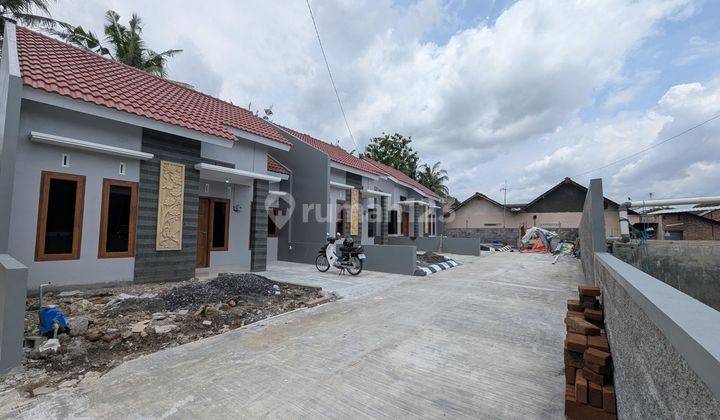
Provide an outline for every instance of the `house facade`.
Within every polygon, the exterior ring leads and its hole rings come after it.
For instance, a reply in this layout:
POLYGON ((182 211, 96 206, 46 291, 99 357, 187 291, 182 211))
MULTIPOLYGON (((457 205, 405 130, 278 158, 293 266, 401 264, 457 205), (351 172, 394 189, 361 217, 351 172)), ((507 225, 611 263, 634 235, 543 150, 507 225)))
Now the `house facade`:
MULTIPOLYGON (((478 236, 487 240, 500 239, 513 244, 518 238, 518 228, 538 227, 561 232, 561 236, 570 239, 576 238, 582 214, 587 188, 566 177, 564 180, 528 203, 520 204, 502 204, 481 193, 476 193, 452 210, 448 216, 446 227, 449 236, 478 236)), ((605 213, 606 233, 608 237, 619 236, 620 232, 618 204, 605 198, 605 213)))
POLYGON ((287 193, 292 196, 294 211, 287 213, 290 203, 280 204, 279 213, 286 218, 278 240, 278 259, 297 262, 312 262, 328 236, 350 236, 366 245, 387 243, 387 237, 398 236, 426 236, 439 234, 442 230, 439 207, 439 197, 402 173, 372 160, 354 156, 340 147, 292 129, 278 125, 273 125, 292 145, 292 151, 275 154, 279 162, 292 170, 292 183, 288 186, 287 193))
POLYGON ((29 268, 29 289, 51 281, 55 285, 78 285, 128 281, 174 281, 194 277, 196 270, 229 265, 243 265, 255 271, 264 270, 268 256, 268 216, 264 202, 290 180, 290 171, 267 155, 287 152, 293 144, 247 110, 9 23, 5 27, 0 74, 0 139, 0 253, 8 253, 29 268))

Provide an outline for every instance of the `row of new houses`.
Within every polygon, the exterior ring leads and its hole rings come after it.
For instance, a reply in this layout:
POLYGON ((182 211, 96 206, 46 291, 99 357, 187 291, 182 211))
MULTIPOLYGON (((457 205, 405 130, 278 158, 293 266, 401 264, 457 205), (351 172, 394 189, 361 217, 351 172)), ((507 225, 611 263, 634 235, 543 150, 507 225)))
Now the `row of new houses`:
POLYGON ((385 244, 389 236, 432 236, 442 233, 440 197, 403 173, 371 160, 358 158, 339 147, 256 117, 250 111, 10 23, 5 25, 0 74, 0 252, 9 254, 29 268, 28 288, 50 281, 57 285, 93 284, 126 281, 161 281, 193 278, 197 269, 242 266, 261 272, 273 258, 311 263, 327 235, 351 235, 364 244, 385 244))

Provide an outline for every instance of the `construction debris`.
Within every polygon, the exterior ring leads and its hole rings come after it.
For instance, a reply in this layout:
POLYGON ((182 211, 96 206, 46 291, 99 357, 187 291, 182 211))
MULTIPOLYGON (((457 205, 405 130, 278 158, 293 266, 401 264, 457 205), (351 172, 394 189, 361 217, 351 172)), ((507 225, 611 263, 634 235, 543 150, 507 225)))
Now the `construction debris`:
POLYGON ((56 305, 58 310, 71 315, 68 321, 68 331, 63 331, 56 339, 41 337, 37 330, 39 301, 34 297, 28 298, 26 318, 26 360, 21 371, 14 375, 5 375, 0 382, 0 392, 14 387, 28 396, 40 395, 62 388, 84 385, 98 379, 103 373, 125 361, 150 353, 232 330, 284 312, 328 302, 337 298, 333 293, 324 293, 318 288, 276 282, 257 274, 221 274, 216 278, 208 281, 195 279, 182 282, 144 284, 58 293, 48 292, 44 294, 43 306, 56 305))
POLYGON ((565 321, 567 328, 567 335, 564 345, 564 353, 566 382, 565 403, 565 416, 569 419, 617 419, 615 390, 612 384, 612 359, 608 341, 605 334, 603 309, 598 299, 601 294, 600 288, 595 286, 578 286, 579 299, 571 299, 567 301, 568 312, 565 321))

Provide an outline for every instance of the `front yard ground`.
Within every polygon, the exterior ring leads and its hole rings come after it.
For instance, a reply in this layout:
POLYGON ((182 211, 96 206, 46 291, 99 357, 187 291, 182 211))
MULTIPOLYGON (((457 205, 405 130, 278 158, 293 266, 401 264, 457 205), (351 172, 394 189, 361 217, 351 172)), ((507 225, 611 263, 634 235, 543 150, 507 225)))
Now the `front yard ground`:
MULTIPOLYGON (((294 309, 319 303, 323 293, 320 288, 282 283, 254 274, 221 274, 217 278, 205 280, 194 279, 183 282, 140 284, 120 287, 87 289, 45 294, 43 306, 56 305, 68 319, 69 327, 58 335, 60 346, 57 352, 51 349, 29 348, 24 368, 6 376, 0 384, 0 392, 14 387, 31 396, 52 392, 56 389, 70 387, 97 379, 103 373, 125 361, 162 349, 176 346, 221 333, 294 309)), ((27 299, 27 309, 25 325, 26 336, 38 336, 38 296, 27 299)), ((45 342, 46 338, 39 338, 37 344, 45 342)))

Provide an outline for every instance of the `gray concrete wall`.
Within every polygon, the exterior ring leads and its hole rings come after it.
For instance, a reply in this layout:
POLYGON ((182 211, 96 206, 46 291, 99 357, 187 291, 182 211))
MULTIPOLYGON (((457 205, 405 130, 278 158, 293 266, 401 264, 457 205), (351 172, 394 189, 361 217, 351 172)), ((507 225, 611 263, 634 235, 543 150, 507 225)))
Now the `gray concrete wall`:
POLYGON ((306 249, 318 248, 325 242, 327 231, 327 206, 329 199, 330 161, 326 155, 309 145, 279 130, 282 135, 294 144, 290 152, 275 151, 272 155, 292 171, 292 192, 295 202, 295 209, 287 225, 282 228, 278 244, 278 259, 287 261, 298 262, 314 263, 314 255, 306 249), (319 222, 316 217, 319 213, 319 222))
POLYGON ((614 365, 614 385, 616 389, 618 418, 717 418, 720 412, 720 313, 607 253, 595 253, 594 280, 602 288, 606 327, 614 365))
POLYGON ((128 181, 138 181, 140 164, 135 160, 32 142, 29 138, 30 132, 34 131, 136 150, 141 150, 141 128, 39 103, 23 100, 17 146, 14 189, 12 204, 9 253, 30 269, 28 287, 33 289, 42 283, 51 282, 56 286, 94 284, 133 280, 134 258, 98 258, 98 249, 103 180, 107 178, 128 181), (80 258, 76 260, 35 262, 35 247, 37 228, 41 171, 51 171, 86 176, 80 258), (69 167, 62 167, 62 154, 69 154, 69 167), (126 167, 125 175, 118 174, 121 161, 126 167))
POLYGON ((416 247, 418 251, 429 251, 438 252, 440 249, 440 237, 420 237, 414 238, 399 236, 388 237, 388 245, 411 245, 416 247))
MULTIPOLYGON (((482 242, 490 242, 494 240, 498 240, 508 245, 517 246, 520 236, 520 228, 445 228, 445 235, 450 237, 471 238, 478 238, 482 242)), ((565 240, 576 241, 579 235, 579 230, 574 228, 561 228, 559 229, 548 229, 559 234, 560 240, 565 240)))
POLYGON ((2 48, 2 55, 0 63, 0 198, 0 253, 6 253, 9 248, 9 243, 15 171, 15 162, 20 116, 22 83, 15 41, 15 25, 9 22, 5 22, 5 30, 2 48))
POLYGON ((520 231, 519 228, 446 228, 445 233, 448 237, 465 238, 477 238, 482 242, 490 242, 494 240, 498 240, 502 242, 513 246, 517 246, 520 231))
POLYGON ((180 281, 194 277, 195 273, 198 200, 199 190, 199 171, 193 167, 200 162, 201 143, 197 141, 153 131, 145 130, 142 139, 142 151, 155 154, 154 159, 141 162, 140 175, 134 280, 138 282, 171 281, 180 281), (178 251, 156 251, 158 197, 160 164, 161 159, 185 165, 185 184, 183 214, 182 249, 178 251))
POLYGON ((413 275, 417 267, 417 258, 416 254, 417 250, 416 246, 402 245, 362 245, 367 257, 363 264, 365 270, 408 275, 413 275))
POLYGON ((593 267, 595 259, 594 252, 605 252, 606 231, 605 227, 604 200, 602 184, 602 179, 592 179, 586 195, 582 216, 579 227, 579 239, 580 255, 584 272, 586 277, 582 281, 592 284, 592 279, 593 267))
POLYGON ((715 309, 720 311, 720 241, 678 241, 652 240, 640 245, 636 242, 630 243, 613 242, 613 254, 621 260, 632 265, 650 275, 715 309))
POLYGON ((8 370, 21 364, 23 359, 23 348, 25 309, 28 270, 23 264, 6 254, 0 254, 0 375, 8 371, 8 370))
POLYGON ((444 238, 442 246, 442 252, 453 254, 480 256, 480 245, 481 241, 475 238, 444 238))
POLYGON ((586 283, 593 283, 601 286, 606 330, 612 354, 614 368, 613 372, 619 418, 716 418, 720 412, 720 312, 715 310, 606 252, 602 188, 601 180, 592 180, 586 197, 580 228, 580 248, 586 283))

